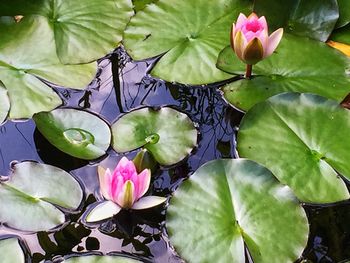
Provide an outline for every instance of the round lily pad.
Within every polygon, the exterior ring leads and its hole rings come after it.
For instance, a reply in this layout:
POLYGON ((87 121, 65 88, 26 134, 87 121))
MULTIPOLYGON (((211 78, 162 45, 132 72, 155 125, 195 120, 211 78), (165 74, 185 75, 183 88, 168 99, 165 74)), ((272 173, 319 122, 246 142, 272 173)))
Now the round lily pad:
POLYGON ((138 60, 154 57, 165 53, 152 69, 151 74, 164 80, 196 85, 210 83, 230 78, 230 75, 220 71, 215 66, 216 60, 219 53, 230 41, 229 38, 232 22, 237 19, 239 12, 251 13, 251 1, 225 0, 215 0, 211 1, 203 0, 160 0, 153 4, 150 4, 140 11, 132 18, 125 31, 123 42, 126 49, 133 59, 138 60))
POLYGON ((42 112, 34 115, 33 117, 38 129, 48 141, 60 150, 72 156, 82 159, 90 160, 95 159, 105 154, 110 144, 111 138, 111 134, 110 129, 107 123, 97 116, 91 113, 85 111, 67 108, 63 109, 57 109, 50 112, 42 112))
POLYGON ((88 256, 83 256, 77 257, 75 256, 68 259, 66 259, 62 262, 71 263, 140 263, 142 262, 134 259, 133 259, 120 256, 104 256, 94 255, 90 255, 88 256))
POLYGON ((196 146, 197 138, 197 131, 193 123, 187 115, 168 107, 164 107, 157 110, 150 108, 142 108, 126 114, 116 121, 112 126, 112 135, 113 139, 112 146, 118 152, 127 152, 142 147, 146 148, 154 157, 156 161, 162 165, 172 165, 184 159, 192 150, 196 146))
POLYGON ((0 124, 5 120, 8 114, 8 113, 10 106, 9 97, 8 99, 7 91, 4 86, 2 82, 0 80, 0 124))
POLYGON ((350 1, 346 0, 337 0, 339 7, 339 18, 336 25, 336 28, 339 28, 344 26, 350 23, 350 1))
MULTIPOLYGON (((55 1, 49 0, 42 0, 32 4, 25 0, 3 0, 0 4, 0 15, 7 16, 23 15, 24 17, 20 22, 25 19, 30 18, 35 20, 41 25, 45 25, 48 29, 43 36, 51 40, 54 47, 61 62, 65 64, 76 64, 87 63, 98 59, 114 49, 121 40, 123 31, 130 18, 134 13, 131 0, 85 0, 73 1, 59 0, 55 1)), ((18 37, 14 34, 12 34, 13 39, 18 37)), ((38 49, 36 54, 43 50, 38 49)), ((35 30, 41 31, 40 27, 35 30)), ((37 39, 38 44, 41 39, 37 39)))
POLYGON ((323 203, 329 203, 349 199, 350 195, 345 184, 339 174, 350 179, 350 153, 349 149, 350 145, 350 114, 349 110, 340 107, 337 102, 317 95, 294 93, 285 93, 273 97, 253 107, 244 117, 241 123, 238 135, 238 144, 237 148, 240 156, 252 159, 269 168, 281 182, 291 187, 298 198, 304 202, 323 203))
POLYGON ((82 201, 83 193, 80 184, 68 173, 58 168, 48 165, 31 162, 23 162, 14 165, 13 169, 8 181, 0 183, 0 222, 12 228, 27 231, 46 231, 57 227, 65 222, 65 215, 58 207, 69 212, 77 209, 82 201))
MULTIPOLYGON (((350 80, 349 75, 350 63, 350 59, 340 52, 330 47, 324 43, 300 37, 285 34, 275 54, 253 66, 253 78, 249 80, 243 79, 233 82, 222 87, 223 94, 226 100, 236 107, 245 111, 257 103, 265 100, 274 95, 288 91, 306 92, 313 93, 340 101, 350 92, 350 80)), ((239 61, 229 46, 220 53, 217 66, 224 71, 234 74, 239 74, 243 73, 245 69, 245 65, 239 61)))
POLYGON ((9 237, 11 238, 1 239, 0 242, 0 248, 1 262, 4 263, 15 263, 13 262, 20 263, 25 263, 25 257, 22 249, 17 238, 13 237, 9 237))
MULTIPOLYGON (((22 19, 20 23, 15 23, 12 19, 5 23, 0 17, 0 33, 1 37, 0 46, 0 79, 6 87, 8 96, 11 104, 9 115, 10 119, 29 118, 36 112, 51 110, 62 104, 62 101, 56 92, 41 80, 41 78, 59 85, 79 89, 85 88, 93 78, 97 69, 96 63, 77 65, 63 65, 59 60, 55 50, 54 37, 51 33, 52 28, 44 18, 39 18, 28 17, 22 19)), ((14 6, 11 1, 10 6, 14 6)))
POLYGON ((245 262, 245 246, 255 263, 270 263, 293 262, 300 256, 307 242, 309 229, 305 212, 289 188, 279 183, 270 171, 253 161, 242 159, 219 159, 207 163, 201 167, 186 181, 180 187, 171 198, 167 213, 166 225, 169 233, 170 240, 181 257, 187 262, 196 263, 207 262, 238 263, 245 262))

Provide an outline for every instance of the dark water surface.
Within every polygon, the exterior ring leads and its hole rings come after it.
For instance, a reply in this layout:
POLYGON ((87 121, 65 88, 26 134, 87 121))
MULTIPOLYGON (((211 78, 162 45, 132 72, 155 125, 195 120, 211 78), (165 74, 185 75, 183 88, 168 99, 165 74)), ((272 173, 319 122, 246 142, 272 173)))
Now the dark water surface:
MULTIPOLYGON (((161 167, 155 173, 152 192, 160 196, 170 196, 180 183, 206 162, 214 159, 235 157, 235 137, 242 114, 226 104, 215 86, 195 87, 171 84, 150 77, 147 73, 152 65, 152 61, 132 62, 123 49, 119 49, 99 61, 99 69, 96 77, 85 91, 69 90, 55 87, 62 97, 66 106, 84 109, 97 113, 111 123, 128 111, 143 106, 156 106, 169 105, 188 114, 197 125, 200 133, 197 147, 187 159, 173 167, 161 167)), ((69 223, 59 231, 52 233, 42 232, 31 234, 17 232, 0 225, 0 235, 13 234, 21 236, 26 242, 30 250, 33 263, 44 261, 51 262, 60 262, 62 257, 77 253, 107 253, 128 255, 146 262, 168 263, 183 262, 169 244, 165 227, 165 209, 161 207, 143 211, 123 211, 112 219, 103 224, 98 228, 87 228, 78 222, 82 213, 69 216, 69 223)), ((105 166, 114 166, 121 157, 110 148, 107 156, 92 162, 83 161, 69 156, 59 151, 49 144, 36 129, 33 120, 21 122, 8 121, 0 127, 0 175, 8 174, 11 161, 34 160, 60 167, 77 176, 85 187, 86 197, 85 207, 95 201, 93 193, 98 191, 97 166, 100 162, 105 166)), ((305 262, 336 263, 350 259, 350 202, 343 202, 335 205, 323 206, 304 205, 309 218, 311 232, 308 245, 304 252, 305 262)), ((136 151, 128 154, 129 159, 135 156, 136 151)), ((282 236, 290 233, 281 233, 282 236)))

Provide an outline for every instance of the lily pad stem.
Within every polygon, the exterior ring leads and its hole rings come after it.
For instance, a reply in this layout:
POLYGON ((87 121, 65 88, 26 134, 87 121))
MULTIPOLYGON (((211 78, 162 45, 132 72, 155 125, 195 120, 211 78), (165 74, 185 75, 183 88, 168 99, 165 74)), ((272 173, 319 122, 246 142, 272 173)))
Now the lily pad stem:
POLYGON ((250 79, 251 78, 252 70, 252 65, 247 64, 246 69, 245 77, 246 79, 250 79))

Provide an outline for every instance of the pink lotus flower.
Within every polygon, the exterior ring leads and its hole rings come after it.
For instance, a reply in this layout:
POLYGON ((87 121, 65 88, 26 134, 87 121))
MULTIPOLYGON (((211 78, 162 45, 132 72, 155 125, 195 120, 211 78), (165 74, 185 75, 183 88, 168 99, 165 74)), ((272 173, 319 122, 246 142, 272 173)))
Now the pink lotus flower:
POLYGON ((280 28, 272 33, 269 37, 268 34, 268 26, 265 17, 263 16, 259 18, 254 12, 247 18, 244 14, 240 13, 236 24, 233 23, 231 31, 231 46, 234 51, 240 60, 249 65, 253 65, 265 58, 271 55, 277 47, 282 37, 283 33, 283 28, 280 28))

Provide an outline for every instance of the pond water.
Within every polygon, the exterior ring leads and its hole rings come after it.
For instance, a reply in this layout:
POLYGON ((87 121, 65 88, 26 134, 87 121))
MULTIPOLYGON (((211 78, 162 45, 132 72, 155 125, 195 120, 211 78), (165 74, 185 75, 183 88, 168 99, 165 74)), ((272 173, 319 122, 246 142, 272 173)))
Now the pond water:
MULTIPOLYGON (((64 101, 64 107, 73 107, 95 112, 111 123, 125 113, 138 107, 168 105, 188 114, 197 125, 199 133, 198 145, 187 159, 173 167, 160 167, 154 175, 152 192, 156 195, 170 197, 173 191, 200 166, 210 160, 221 158, 232 158, 237 157, 235 150, 235 136, 243 114, 229 106, 222 98, 217 85, 193 87, 168 83, 150 77, 147 73, 155 60, 132 62, 122 48, 118 49, 99 61, 99 69, 96 77, 85 91, 67 90, 53 85, 64 101)), ((166 208, 158 207, 144 212, 124 211, 97 228, 87 228, 78 222, 82 213, 69 216, 69 222, 62 229, 53 233, 42 232, 30 234, 22 233, 0 226, 0 235, 13 234, 21 236, 26 242, 31 252, 31 262, 60 262, 62 257, 76 253, 108 253, 128 255, 147 262, 168 263, 182 262, 168 241, 165 226, 166 208)), ((85 187, 86 198, 85 207, 95 201, 94 194, 98 189, 97 164, 101 162, 106 166, 113 166, 121 157, 110 148, 107 155, 97 161, 89 162, 71 157, 61 152, 48 143, 36 129, 33 120, 14 122, 8 121, 0 127, 0 174, 7 175, 13 161, 34 160, 61 167, 78 177, 85 187)), ((307 262, 329 262, 338 263, 350 258, 350 202, 343 202, 338 204, 325 206, 304 205, 309 218, 311 231, 308 244, 303 255, 307 262)), ((136 151, 127 154, 129 159, 135 156, 136 151)))

